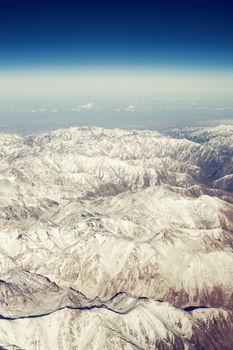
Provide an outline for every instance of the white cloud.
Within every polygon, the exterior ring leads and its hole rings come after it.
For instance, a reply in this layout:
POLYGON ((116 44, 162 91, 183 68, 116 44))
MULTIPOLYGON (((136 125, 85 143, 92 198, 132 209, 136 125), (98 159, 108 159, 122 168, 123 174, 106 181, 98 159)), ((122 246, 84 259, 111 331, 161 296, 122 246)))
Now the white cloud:
POLYGON ((77 112, 85 110, 87 111, 99 109, 97 108, 99 107, 92 102, 89 102, 89 103, 82 105, 76 107, 69 110, 69 111, 73 112, 77 112))
MULTIPOLYGON (((61 112, 61 109, 57 108, 45 109, 47 108, 10 108, 2 110, 9 113, 27 113, 32 114, 49 112, 47 113, 56 113, 61 112)), ((62 111, 77 112, 84 111, 99 110, 100 108, 99 106, 94 104, 93 102, 89 102, 89 103, 75 107, 76 108, 66 109, 68 110, 62 109, 62 111)))
POLYGON ((96 108, 95 104, 93 102, 89 102, 91 103, 88 103, 79 107, 81 108, 79 109, 84 110, 92 110, 96 108))
POLYGON ((125 111, 130 112, 135 112, 137 109, 138 108, 134 105, 129 105, 125 110, 125 111))
POLYGON ((37 108, 39 109, 35 108, 30 109, 28 108, 15 108, 17 109, 11 108, 13 109, 9 109, 3 110, 10 113, 27 113, 32 114, 39 113, 43 113, 47 111, 47 109, 43 108, 37 108))
POLYGON ((41 108, 37 109, 28 109, 20 110, 20 112, 26 112, 31 114, 38 113, 43 113, 47 111, 45 108, 41 108))
POLYGON ((52 109, 49 111, 52 113, 56 113, 60 112, 60 110, 56 108, 52 109))

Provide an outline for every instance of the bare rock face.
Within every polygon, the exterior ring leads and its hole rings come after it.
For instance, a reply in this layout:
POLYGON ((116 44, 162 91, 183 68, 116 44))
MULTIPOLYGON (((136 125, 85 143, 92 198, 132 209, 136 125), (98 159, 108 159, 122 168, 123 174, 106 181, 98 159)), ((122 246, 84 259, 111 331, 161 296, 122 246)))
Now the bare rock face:
POLYGON ((169 130, 164 134, 148 131, 90 128, 83 127, 60 130, 31 137, 0 134, 0 231, 1 239, 0 262, 0 349, 25 349, 29 350, 66 349, 126 349, 233 350, 233 185, 233 126, 219 126, 214 128, 169 130))

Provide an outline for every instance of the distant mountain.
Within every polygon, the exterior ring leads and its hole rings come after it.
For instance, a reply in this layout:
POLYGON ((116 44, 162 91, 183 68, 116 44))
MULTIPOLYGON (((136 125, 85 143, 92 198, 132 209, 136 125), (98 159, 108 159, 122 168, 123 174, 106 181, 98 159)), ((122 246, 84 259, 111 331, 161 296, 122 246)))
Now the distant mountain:
POLYGON ((1 229, 0 272, 0 348, 33 350, 88 349, 109 350, 122 349, 233 350, 233 124, 209 128, 170 129, 162 134, 152 131, 109 129, 83 127, 58 130, 36 136, 24 136, 0 134, 0 225, 1 229))

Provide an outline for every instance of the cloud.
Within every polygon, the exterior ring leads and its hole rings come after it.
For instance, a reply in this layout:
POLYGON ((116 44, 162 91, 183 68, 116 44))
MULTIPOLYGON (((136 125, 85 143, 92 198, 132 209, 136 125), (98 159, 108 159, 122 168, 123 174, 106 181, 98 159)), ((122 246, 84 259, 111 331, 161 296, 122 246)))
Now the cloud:
POLYGON ((89 102, 89 103, 65 110, 66 109, 53 108, 49 109, 45 108, 10 108, 2 110, 5 112, 12 113, 26 113, 30 114, 45 113, 58 113, 62 111, 74 112, 87 111, 95 110, 99 110, 100 108, 99 106, 94 104, 93 102, 89 102))
POLYGON ((23 110, 19 110, 19 112, 24 112, 32 114, 39 113, 41 113, 41 111, 37 109, 21 109, 23 110))
POLYGON ((60 110, 56 108, 52 109, 49 111, 52 113, 56 113, 60 112, 60 110))
POLYGON ((27 108, 15 108, 17 109, 11 108, 13 109, 9 109, 3 110, 6 112, 13 113, 17 112, 15 113, 30 113, 28 114, 42 113, 47 112, 47 109, 43 108, 31 108, 33 109, 27 108))
POLYGON ((99 109, 97 108, 99 107, 92 102, 89 102, 89 103, 82 105, 78 106, 75 108, 70 109, 69 111, 74 112, 87 111, 99 109))
POLYGON ((138 108, 134 105, 129 105, 125 110, 125 111, 130 112, 135 112, 137 109, 138 108))
POLYGON ((95 104, 93 102, 89 102, 91 103, 88 103, 79 107, 81 108, 79 109, 84 110, 92 110, 96 108, 95 104))

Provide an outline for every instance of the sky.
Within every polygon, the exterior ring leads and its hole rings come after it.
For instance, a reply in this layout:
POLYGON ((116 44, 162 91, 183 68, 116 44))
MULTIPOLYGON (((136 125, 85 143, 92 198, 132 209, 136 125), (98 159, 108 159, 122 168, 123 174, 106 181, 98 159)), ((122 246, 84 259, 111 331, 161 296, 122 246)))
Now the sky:
POLYGON ((224 121, 232 121, 233 114, 233 1, 166 0, 160 1, 86 1, 37 1, 13 0, 2 2, 0 6, 0 128, 4 131, 34 132, 38 130, 75 125, 92 125, 112 127, 159 128, 224 121))

